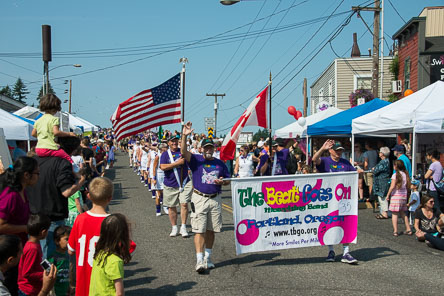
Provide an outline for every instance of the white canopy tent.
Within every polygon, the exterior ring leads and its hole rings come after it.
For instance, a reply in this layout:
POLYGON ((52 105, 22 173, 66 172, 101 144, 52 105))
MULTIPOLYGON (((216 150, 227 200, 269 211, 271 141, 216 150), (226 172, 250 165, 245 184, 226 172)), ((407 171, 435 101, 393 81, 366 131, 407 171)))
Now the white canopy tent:
POLYGON ((354 135, 358 134, 371 135, 381 135, 401 133, 413 133, 412 158, 412 172, 416 172, 416 152, 417 148, 416 129, 416 124, 418 119, 428 120, 429 116, 435 113, 436 109, 441 109, 444 104, 444 81, 438 81, 406 97, 387 106, 353 120, 352 123, 352 140, 354 140, 354 135))
POLYGON ((318 122, 323 120, 331 116, 343 111, 343 110, 334 107, 330 107, 325 110, 306 117, 306 123, 303 127, 296 121, 280 129, 276 130, 275 135, 281 138, 294 138, 298 136, 301 137, 307 137, 307 127, 318 122))
POLYGON ((23 140, 27 141, 32 140, 37 140, 31 134, 33 129, 32 125, 2 109, 0 109, 0 128, 3 128, 4 133, 6 140, 23 140))
POLYGON ((13 114, 26 118, 29 118, 35 120, 42 112, 37 108, 30 106, 26 106, 17 111, 13 112, 13 114))
POLYGON ((365 115, 357 118, 352 121, 352 134, 383 135, 401 133, 412 133, 417 118, 430 114, 441 108, 444 104, 444 81, 438 81, 406 97, 387 106, 365 115))
POLYGON ((82 127, 84 132, 94 132, 98 131, 98 127, 87 121, 79 117, 77 117, 71 114, 69 114, 69 124, 70 128, 74 130, 77 128, 82 127))
POLYGON ((444 107, 431 114, 427 114, 426 116, 421 117, 416 120, 415 127, 414 126, 415 133, 444 133, 444 107))

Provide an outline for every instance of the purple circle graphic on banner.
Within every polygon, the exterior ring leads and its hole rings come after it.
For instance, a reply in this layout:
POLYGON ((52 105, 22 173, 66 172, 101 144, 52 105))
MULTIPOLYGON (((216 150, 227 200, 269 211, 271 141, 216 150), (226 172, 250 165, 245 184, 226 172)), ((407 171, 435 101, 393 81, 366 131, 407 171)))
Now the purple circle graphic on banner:
POLYGON ((250 225, 249 226, 248 220, 243 220, 237 225, 236 230, 236 238, 239 244, 240 244, 245 246, 253 244, 257 239, 259 235, 259 228, 256 227, 255 223, 250 223, 250 225))
POLYGON ((353 242, 357 236, 358 215, 338 216, 339 212, 338 210, 333 212, 328 215, 330 217, 339 217, 343 218, 330 223, 323 222, 319 225, 318 232, 318 240, 321 245, 329 245, 349 243, 353 242))

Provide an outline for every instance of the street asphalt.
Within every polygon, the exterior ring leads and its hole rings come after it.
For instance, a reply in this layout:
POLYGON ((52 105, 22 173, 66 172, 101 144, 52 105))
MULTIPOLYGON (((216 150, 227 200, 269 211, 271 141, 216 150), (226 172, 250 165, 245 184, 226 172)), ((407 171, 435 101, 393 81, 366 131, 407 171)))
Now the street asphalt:
MULTIPOLYGON (((359 265, 349 265, 340 262, 342 246, 336 246, 336 262, 332 263, 324 262, 329 249, 322 247, 291 249, 274 252, 253 253, 236 256, 235 250, 230 186, 225 187, 223 193, 223 232, 217 235, 212 257, 216 268, 201 275, 195 272, 195 255, 193 238, 169 237, 171 227, 167 215, 155 216, 155 204, 150 193, 129 166, 128 157, 118 151, 116 165, 105 173, 113 182, 115 190, 110 206, 110 213, 123 213, 131 223, 132 238, 138 245, 131 262, 125 266, 125 275, 124 282, 126 295, 324 295, 444 295, 444 252, 427 247, 424 243, 417 242, 413 236, 403 235, 393 238, 391 220, 376 220, 372 209, 359 209, 358 243, 350 246, 352 255, 359 260, 359 265)), ((404 231, 404 225, 400 224, 399 230, 404 231)))

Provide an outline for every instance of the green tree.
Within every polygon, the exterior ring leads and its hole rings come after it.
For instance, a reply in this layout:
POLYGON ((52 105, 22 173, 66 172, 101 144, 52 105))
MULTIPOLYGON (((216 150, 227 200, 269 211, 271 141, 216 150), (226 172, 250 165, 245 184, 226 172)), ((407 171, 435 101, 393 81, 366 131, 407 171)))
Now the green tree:
POLYGON ((18 78, 14 86, 13 91, 13 98, 21 103, 25 103, 27 93, 28 95, 29 93, 29 92, 26 87, 21 78, 18 78))
MULTIPOLYGON (((36 99, 37 99, 38 102, 40 102, 40 99, 43 95, 43 86, 41 86, 39 93, 36 99)), ((49 88, 48 93, 55 94, 57 93, 53 90, 51 83, 49 81, 49 88)))
POLYGON ((0 95, 2 95, 12 99, 13 97, 13 93, 11 89, 7 84, 6 86, 1 89, 0 91, 0 95))
POLYGON ((253 140, 254 142, 258 142, 262 136, 265 140, 268 136, 269 138, 269 132, 268 130, 264 128, 263 130, 259 129, 258 132, 256 132, 253 136, 253 140))

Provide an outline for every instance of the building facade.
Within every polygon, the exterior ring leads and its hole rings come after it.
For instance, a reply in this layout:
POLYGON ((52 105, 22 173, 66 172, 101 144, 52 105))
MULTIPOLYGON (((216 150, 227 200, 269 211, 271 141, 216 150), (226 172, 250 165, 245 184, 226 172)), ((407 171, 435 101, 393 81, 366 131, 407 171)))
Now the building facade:
MULTIPOLYGON (((350 94, 357 89, 366 89, 371 91, 372 69, 372 57, 353 57, 351 58, 338 58, 334 60, 314 82, 310 87, 310 106, 311 114, 324 110, 330 106, 345 110, 351 107, 349 99, 350 94)), ((389 70, 389 67, 393 57, 384 57, 384 69, 383 88, 382 92, 385 97, 392 93, 391 84, 393 77, 389 70)), ((374 97, 378 97, 377 93, 374 97)))
POLYGON ((399 60, 399 74, 397 79, 401 81, 402 89, 403 94, 405 90, 410 89, 415 92, 439 80, 444 80, 444 5, 437 7, 425 7, 418 17, 413 17, 393 35, 396 46, 395 50, 399 60))

